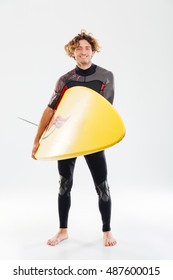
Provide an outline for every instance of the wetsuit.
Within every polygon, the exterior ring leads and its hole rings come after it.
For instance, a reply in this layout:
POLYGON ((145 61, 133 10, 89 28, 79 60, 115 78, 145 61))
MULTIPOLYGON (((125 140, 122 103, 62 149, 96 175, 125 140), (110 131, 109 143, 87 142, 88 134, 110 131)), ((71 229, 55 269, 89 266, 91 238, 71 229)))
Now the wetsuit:
MULTIPOLYGON (((114 86, 113 77, 113 73, 96 65, 92 64, 91 67, 85 70, 79 68, 78 66, 61 77, 56 84, 55 90, 50 101, 48 105, 51 108, 55 110, 58 106, 58 105, 66 90, 74 86, 84 86, 93 89, 107 99, 111 103, 113 103, 114 93, 114 86)), ((107 181, 107 168, 105 156, 104 151, 99 152, 84 156, 90 170, 95 186, 98 195, 99 201, 99 208, 101 215, 103 224, 102 229, 104 231, 110 231, 111 205, 111 200, 109 188, 107 181)), ((73 173, 75 165, 76 157, 71 159, 61 160, 58 161, 58 169, 60 176, 60 185, 58 199, 59 218, 60 222, 60 228, 67 228, 68 222, 68 215, 71 203, 71 195, 70 195, 73 182, 73 173)))

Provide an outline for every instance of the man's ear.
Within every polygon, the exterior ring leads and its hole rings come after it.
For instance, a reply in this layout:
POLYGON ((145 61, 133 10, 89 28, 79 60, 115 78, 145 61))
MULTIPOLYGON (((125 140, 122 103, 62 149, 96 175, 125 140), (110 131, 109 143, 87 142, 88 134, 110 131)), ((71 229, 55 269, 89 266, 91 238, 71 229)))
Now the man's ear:
POLYGON ((71 54, 71 56, 74 60, 75 59, 74 50, 71 54))
POLYGON ((95 52, 94 50, 92 53, 92 58, 94 56, 95 52))

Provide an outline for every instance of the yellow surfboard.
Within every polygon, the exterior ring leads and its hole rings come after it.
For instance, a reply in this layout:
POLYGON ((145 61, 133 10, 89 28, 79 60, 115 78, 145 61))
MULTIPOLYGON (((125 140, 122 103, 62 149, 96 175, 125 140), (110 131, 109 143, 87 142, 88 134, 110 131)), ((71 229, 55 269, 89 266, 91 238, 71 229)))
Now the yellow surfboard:
POLYGON ((113 106, 102 96, 93 90, 82 86, 76 86, 67 90, 64 95, 50 123, 41 138, 39 147, 36 154, 36 159, 44 159, 51 160, 66 159, 89 154, 103 150, 121 141, 125 134, 125 127, 121 118, 113 106))

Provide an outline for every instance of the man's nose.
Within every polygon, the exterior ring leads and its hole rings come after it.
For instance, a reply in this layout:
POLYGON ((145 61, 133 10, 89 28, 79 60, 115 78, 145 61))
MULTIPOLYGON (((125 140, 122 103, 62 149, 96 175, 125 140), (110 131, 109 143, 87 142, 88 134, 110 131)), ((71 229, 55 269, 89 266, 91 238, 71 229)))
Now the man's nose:
POLYGON ((82 49, 81 52, 82 54, 86 54, 86 50, 84 49, 82 49))

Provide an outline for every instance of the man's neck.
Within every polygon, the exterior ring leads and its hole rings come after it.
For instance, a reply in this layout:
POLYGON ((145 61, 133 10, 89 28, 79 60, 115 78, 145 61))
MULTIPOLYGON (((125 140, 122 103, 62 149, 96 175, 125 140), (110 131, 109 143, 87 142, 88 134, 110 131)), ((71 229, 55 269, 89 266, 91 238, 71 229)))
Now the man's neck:
POLYGON ((77 65, 80 69, 85 70, 91 67, 92 63, 92 62, 89 64, 80 64, 78 63, 77 65))
POLYGON ((83 69, 81 68, 77 65, 75 69, 76 73, 77 74, 83 76, 88 76, 94 74, 96 70, 96 65, 92 63, 90 67, 86 69, 83 69))

